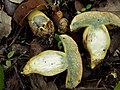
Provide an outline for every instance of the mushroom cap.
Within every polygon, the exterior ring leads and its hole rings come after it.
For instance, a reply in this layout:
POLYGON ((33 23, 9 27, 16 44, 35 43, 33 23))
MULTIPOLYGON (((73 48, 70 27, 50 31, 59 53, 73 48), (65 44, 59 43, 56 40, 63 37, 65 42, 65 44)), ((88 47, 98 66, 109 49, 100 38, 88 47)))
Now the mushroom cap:
POLYGON ((91 25, 96 26, 96 27, 103 24, 105 25, 112 24, 118 26, 120 26, 120 18, 116 15, 112 13, 108 12, 93 11, 90 11, 86 12, 76 15, 73 19, 70 25, 70 30, 72 31, 76 31, 80 29, 81 27, 85 27, 91 25))
POLYGON ((35 9, 42 10, 46 10, 48 5, 45 1, 46 0, 28 0, 28 1, 21 3, 15 11, 15 12, 13 16, 13 17, 16 22, 21 25, 23 24, 24 20, 29 13, 33 10, 35 9))
POLYGON ((74 88, 80 83, 82 76, 83 71, 82 60, 81 56, 79 52, 78 47, 75 41, 69 36, 64 34, 65 35, 60 35, 60 38, 63 44, 64 48, 64 49, 68 63, 67 73, 66 82, 66 88, 70 88, 70 89, 74 88))

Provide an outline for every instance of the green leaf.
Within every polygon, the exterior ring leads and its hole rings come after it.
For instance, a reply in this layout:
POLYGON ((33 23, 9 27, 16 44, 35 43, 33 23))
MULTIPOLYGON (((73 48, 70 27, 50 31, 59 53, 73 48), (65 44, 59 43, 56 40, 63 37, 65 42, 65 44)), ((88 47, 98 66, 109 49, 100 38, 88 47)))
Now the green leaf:
POLYGON ((114 90, 120 90, 120 80, 116 86, 115 86, 114 90))
POLYGON ((61 50, 63 46, 62 45, 62 41, 59 41, 58 44, 58 48, 61 50))
POLYGON ((3 90, 4 82, 4 76, 3 69, 0 64, 0 90, 3 90))
POLYGON ((81 11, 83 12, 87 10, 86 8, 82 8, 81 11))
POLYGON ((55 34, 54 38, 55 38, 56 41, 61 41, 59 37, 59 34, 55 34))
POLYGON ((6 66, 9 67, 11 67, 11 61, 9 60, 6 61, 6 66))
POLYGON ((16 51, 10 51, 7 56, 9 60, 11 57, 13 57, 13 56, 15 52, 16 51))
POLYGON ((89 4, 86 6, 86 9, 90 9, 92 6, 93 5, 89 4))

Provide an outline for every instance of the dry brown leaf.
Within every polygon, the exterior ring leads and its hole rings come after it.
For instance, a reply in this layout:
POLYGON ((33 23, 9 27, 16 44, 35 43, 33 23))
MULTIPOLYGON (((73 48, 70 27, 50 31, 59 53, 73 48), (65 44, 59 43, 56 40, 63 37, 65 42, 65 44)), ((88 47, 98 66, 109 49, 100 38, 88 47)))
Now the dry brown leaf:
POLYGON ((29 56, 32 57, 39 54, 40 52, 44 51, 45 48, 41 47, 43 46, 41 45, 39 40, 37 39, 33 39, 30 45, 31 46, 29 56))
POLYGON ((111 42, 110 49, 110 53, 112 53, 116 51, 114 50, 120 49, 120 33, 119 28, 115 30, 110 32, 111 36, 111 42))
MULTIPOLYGON (((100 7, 96 8, 96 10, 103 11, 120 11, 120 0, 107 0, 107 2, 105 6, 106 7, 100 7)), ((101 2, 101 4, 102 4, 102 3, 101 2)))
POLYGON ((6 37, 10 34, 11 30, 11 17, 6 14, 2 9, 0 12, 0 38, 1 40, 4 35, 6 37))
POLYGON ((53 82, 48 82, 47 86, 48 84, 48 90, 58 90, 58 89, 55 83, 53 82))
POLYGON ((75 0, 75 4, 74 2, 75 6, 75 8, 77 11, 81 11, 81 9, 85 6, 79 1, 81 0, 75 0))
POLYGON ((30 76, 30 80, 32 87, 32 89, 30 90, 47 90, 47 82, 45 81, 43 76, 37 74, 33 74, 30 76))
POLYGON ((53 19, 56 24, 58 24, 58 23, 63 16, 63 14, 59 7, 56 5, 55 4, 52 8, 53 13, 52 14, 53 19))
POLYGON ((32 74, 30 77, 31 84, 32 86, 32 90, 58 90, 58 89, 55 83, 50 81, 50 82, 47 83, 43 76, 35 74, 32 74))

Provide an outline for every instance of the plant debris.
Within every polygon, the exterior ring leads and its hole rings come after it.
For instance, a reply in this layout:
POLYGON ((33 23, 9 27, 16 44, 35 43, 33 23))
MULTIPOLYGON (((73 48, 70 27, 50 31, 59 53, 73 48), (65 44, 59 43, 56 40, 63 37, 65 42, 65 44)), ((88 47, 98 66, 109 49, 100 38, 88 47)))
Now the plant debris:
POLYGON ((12 18, 11 17, 7 15, 7 13, 2 10, 0 12, 0 39, 2 39, 4 37, 8 37, 8 36, 11 32, 11 28, 12 30, 11 26, 11 22, 12 18))

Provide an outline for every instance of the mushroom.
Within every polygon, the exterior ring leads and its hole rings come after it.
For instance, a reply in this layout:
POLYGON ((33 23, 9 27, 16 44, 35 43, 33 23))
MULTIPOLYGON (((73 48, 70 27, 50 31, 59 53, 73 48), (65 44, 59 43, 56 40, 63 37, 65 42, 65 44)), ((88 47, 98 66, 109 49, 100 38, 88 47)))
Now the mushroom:
POLYGON ((64 52, 52 50, 48 50, 44 51, 38 55, 31 58, 27 63, 23 69, 22 75, 23 74, 27 74, 25 75, 29 74, 34 73, 40 74, 46 76, 52 76, 60 73, 66 70, 67 69, 66 86, 66 88, 70 88, 71 89, 75 87, 80 83, 82 76, 83 69, 82 66, 82 60, 80 54, 78 50, 78 47, 76 43, 70 36, 66 35, 60 35, 60 38, 63 44, 64 48, 64 52))
POLYGON ((60 21, 58 23, 58 32, 61 33, 66 33, 68 28, 68 20, 65 18, 64 18, 60 19, 60 21))
POLYGON ((83 43, 85 47, 88 51, 90 55, 91 59, 91 67, 92 69, 102 61, 105 57, 108 49, 110 45, 110 37, 107 29, 105 25, 114 24, 112 25, 120 26, 120 18, 116 15, 112 13, 108 12, 91 11, 87 11, 89 12, 85 12, 75 16, 72 21, 70 25, 70 30, 73 32, 77 31, 81 28, 83 27, 87 27, 84 32, 83 35, 83 43))
POLYGON ((70 88, 71 89, 76 87, 81 81, 83 71, 82 60, 81 56, 79 52, 78 47, 76 43, 70 36, 66 35, 60 35, 60 38, 63 44, 65 53, 66 55, 67 60, 68 64, 67 71, 66 84, 66 88, 70 88))
POLYGON ((33 33, 37 36, 42 37, 42 36, 51 35, 54 33, 54 25, 52 21, 42 12, 38 10, 35 10, 31 12, 28 16, 28 21, 33 33))
POLYGON ((33 33, 37 36, 42 37, 47 36, 51 36, 54 32, 54 25, 52 21, 41 11, 43 11, 47 10, 48 5, 47 4, 44 0, 27 0, 29 1, 20 4, 16 10, 13 17, 16 22, 21 25, 24 24, 26 18, 27 20, 28 18, 29 25, 31 28, 33 33))
POLYGON ((15 11, 13 17, 16 22, 21 25, 22 25, 25 20, 25 19, 31 11, 36 10, 34 9, 42 10, 40 11, 46 10, 48 6, 46 2, 43 0, 28 0, 28 1, 21 3, 15 11))
POLYGON ((27 63, 23 69, 22 75, 23 74, 27 74, 25 75, 29 74, 34 73, 40 74, 46 76, 52 76, 62 72, 66 70, 67 68, 67 60, 65 56, 65 53, 63 52, 51 50, 47 50, 31 58, 27 63))

